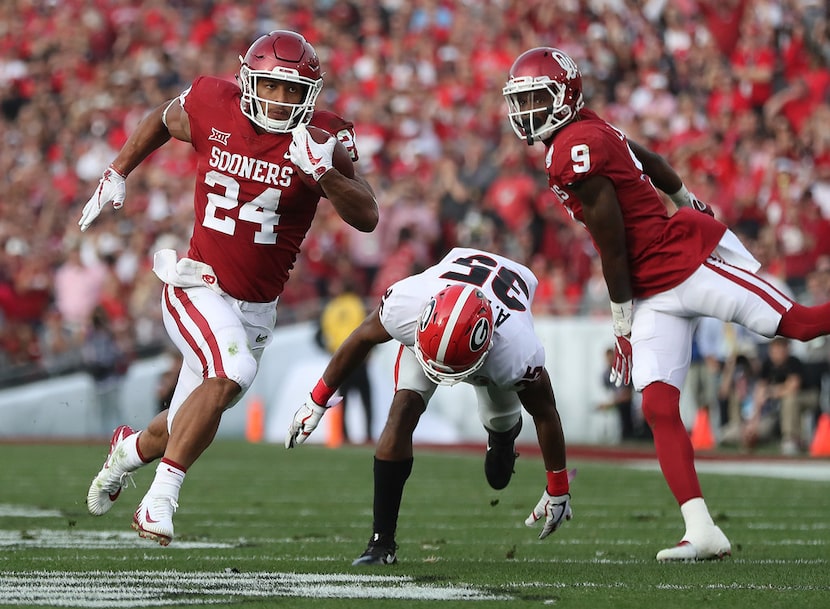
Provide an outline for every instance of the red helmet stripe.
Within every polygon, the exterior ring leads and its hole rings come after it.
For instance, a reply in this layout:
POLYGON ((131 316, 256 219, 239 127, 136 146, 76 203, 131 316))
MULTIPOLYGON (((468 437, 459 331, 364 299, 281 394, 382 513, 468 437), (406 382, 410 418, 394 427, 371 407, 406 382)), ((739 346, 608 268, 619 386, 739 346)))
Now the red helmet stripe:
POLYGON ((466 285, 454 304, 443 331, 437 354, 439 362, 443 364, 446 359, 446 353, 452 339, 453 332, 458 326, 457 322, 461 317, 465 307, 471 295, 474 295, 477 290, 475 286, 466 285))

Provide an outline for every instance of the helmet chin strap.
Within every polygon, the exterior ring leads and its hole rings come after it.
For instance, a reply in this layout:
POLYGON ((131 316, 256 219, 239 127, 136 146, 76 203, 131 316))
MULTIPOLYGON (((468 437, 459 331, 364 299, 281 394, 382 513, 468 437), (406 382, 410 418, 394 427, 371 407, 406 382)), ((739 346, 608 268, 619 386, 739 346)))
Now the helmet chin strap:
MULTIPOLYGON (((534 143, 531 125, 532 120, 531 116, 527 116, 522 122, 522 127, 525 133, 525 138, 528 146, 532 146, 534 143)), ((552 116, 554 109, 553 105, 550 105, 545 108, 548 116, 552 116)))
POLYGON ((532 146, 534 142, 533 139, 531 125, 531 120, 529 116, 522 121, 522 128, 525 133, 526 141, 528 146, 532 146))

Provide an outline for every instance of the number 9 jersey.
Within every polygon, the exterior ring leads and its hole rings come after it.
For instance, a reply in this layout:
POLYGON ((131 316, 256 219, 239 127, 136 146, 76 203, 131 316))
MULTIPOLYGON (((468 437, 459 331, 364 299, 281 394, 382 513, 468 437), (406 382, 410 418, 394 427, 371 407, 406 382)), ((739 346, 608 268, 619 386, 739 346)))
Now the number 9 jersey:
POLYGON ((497 254, 469 248, 454 248, 440 262, 420 273, 396 282, 386 292, 382 299, 380 310, 380 322, 393 338, 410 349, 414 347, 420 315, 433 296, 451 284, 473 285, 479 288, 489 300, 492 308, 494 331, 491 349, 481 368, 463 381, 473 385, 491 385, 506 391, 519 391, 525 383, 537 380, 545 364, 544 348, 535 333, 531 307, 538 280, 527 267, 497 254))
POLYGON ((574 219, 584 224, 582 204, 570 189, 572 185, 592 176, 603 176, 613 182, 624 224, 633 292, 636 298, 645 298, 677 286, 694 273, 718 245, 727 226, 707 215, 685 207, 670 216, 660 195, 644 171, 642 165, 629 146, 625 135, 591 111, 583 109, 579 114, 580 120, 571 122, 556 132, 546 152, 546 164, 550 187, 574 219))

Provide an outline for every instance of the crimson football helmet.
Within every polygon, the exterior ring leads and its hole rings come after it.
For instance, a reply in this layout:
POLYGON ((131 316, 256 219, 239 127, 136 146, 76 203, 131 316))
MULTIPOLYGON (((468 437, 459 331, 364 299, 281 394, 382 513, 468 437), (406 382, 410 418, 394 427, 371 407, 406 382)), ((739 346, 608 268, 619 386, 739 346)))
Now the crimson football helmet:
POLYGON ((492 345, 493 327, 493 316, 489 301, 480 289, 471 285, 455 284, 444 289, 430 299, 419 318, 414 350, 417 359, 428 378, 439 385, 452 385, 465 379, 481 368, 492 345))
POLYGON ((503 89, 503 95, 507 102, 511 126, 519 138, 527 141, 528 145, 550 138, 554 132, 575 118, 579 110, 584 106, 581 75, 574 60, 561 50, 549 47, 538 47, 525 52, 516 59, 510 70, 508 80, 503 89))
POLYGON ((311 118, 316 100, 323 85, 323 81, 318 57, 312 45, 301 35, 287 30, 275 30, 257 39, 249 48, 244 57, 240 56, 241 67, 237 78, 242 91, 241 106, 243 114, 256 124, 271 133, 287 133, 302 123, 307 124, 311 118), (304 92, 303 100, 296 104, 269 101, 257 95, 257 83, 260 78, 274 79, 296 83, 301 86, 304 92), (289 117, 283 120, 270 119, 268 109, 270 105, 286 107, 289 111, 289 117))

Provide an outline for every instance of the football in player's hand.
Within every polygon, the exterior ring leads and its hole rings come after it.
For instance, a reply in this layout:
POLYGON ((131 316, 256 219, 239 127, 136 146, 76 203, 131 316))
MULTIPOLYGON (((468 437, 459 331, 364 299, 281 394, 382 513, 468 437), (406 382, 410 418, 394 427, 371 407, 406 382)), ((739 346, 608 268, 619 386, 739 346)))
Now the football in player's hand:
MULTIPOLYGON (((341 142, 337 141, 334 149, 332 158, 333 166, 345 176, 351 178, 354 176, 354 167, 349 152, 341 142)), ((306 127, 313 140, 318 143, 325 143, 329 137, 335 137, 322 129, 310 125, 306 127)), ((319 195, 324 196, 322 189, 312 176, 301 171, 297 171, 302 182, 319 195)))

